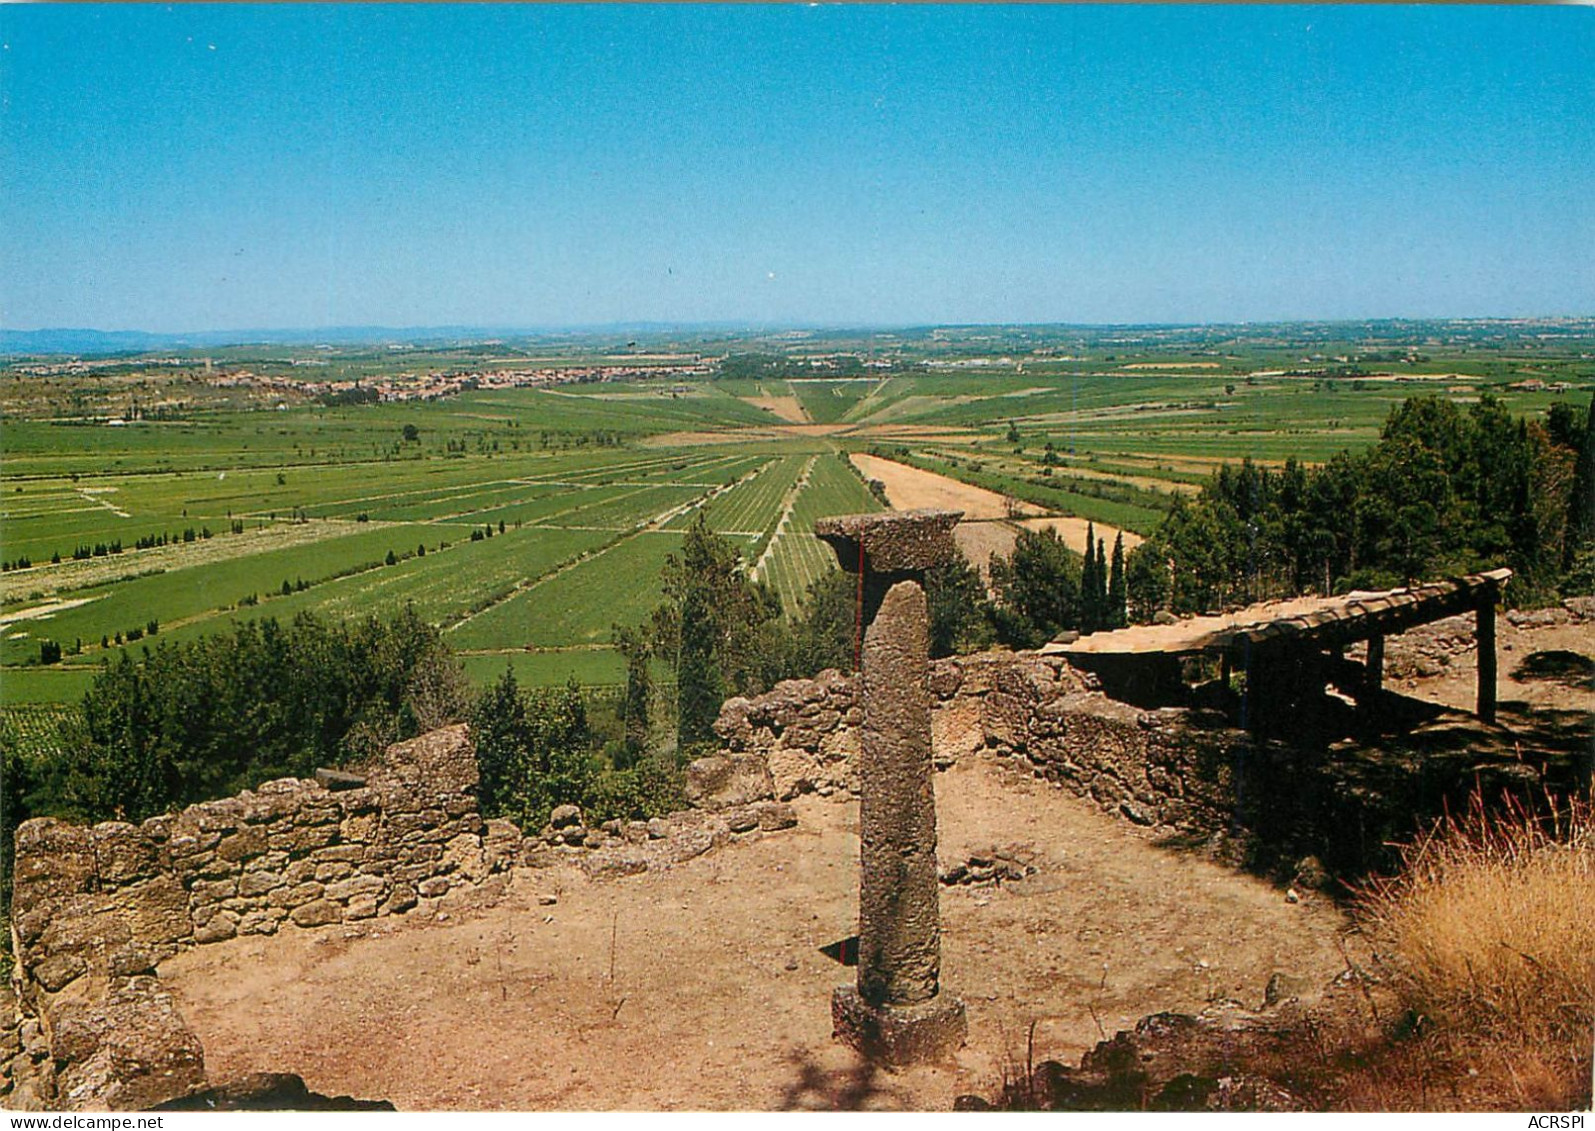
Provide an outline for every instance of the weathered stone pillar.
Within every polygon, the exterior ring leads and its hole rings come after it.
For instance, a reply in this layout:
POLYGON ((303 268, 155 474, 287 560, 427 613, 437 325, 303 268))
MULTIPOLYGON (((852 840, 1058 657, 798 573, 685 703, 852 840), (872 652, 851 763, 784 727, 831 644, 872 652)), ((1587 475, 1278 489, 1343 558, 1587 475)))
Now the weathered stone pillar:
POLYGON ((961 514, 948 511, 909 511, 820 520, 815 532, 832 546, 847 571, 861 574, 864 624, 861 677, 863 718, 859 767, 861 866, 857 986, 840 986, 832 996, 833 1025, 838 1036, 871 1057, 894 1064, 946 1058, 965 1042, 967 1023, 962 1001, 941 992, 939 913, 931 728, 928 609, 922 581, 925 571, 953 555, 951 532, 961 514))

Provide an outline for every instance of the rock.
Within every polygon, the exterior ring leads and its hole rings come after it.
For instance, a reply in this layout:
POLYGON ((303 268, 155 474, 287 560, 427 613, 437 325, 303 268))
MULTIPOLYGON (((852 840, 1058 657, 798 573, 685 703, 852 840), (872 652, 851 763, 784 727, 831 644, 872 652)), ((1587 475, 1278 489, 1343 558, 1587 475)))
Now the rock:
POLYGON ((440 861, 440 869, 453 872, 469 883, 479 883, 488 875, 491 869, 480 837, 472 834, 461 834, 451 839, 445 844, 440 861))
POLYGON ((416 906, 418 894, 413 886, 401 883, 396 883, 391 890, 387 900, 379 907, 379 914, 399 914, 409 910, 416 906))
POLYGON ((550 821, 551 826, 556 830, 572 827, 578 827, 583 824, 581 811, 578 806, 571 804, 565 804, 555 808, 551 814, 550 821))
POLYGON ((58 1054, 58 1101, 54 1110, 87 1110, 138 1111, 192 1092, 204 1083, 203 1053, 199 1041, 178 1012, 170 994, 161 990, 158 979, 142 976, 115 980, 102 1001, 64 1003, 55 1028, 61 1039, 58 1054))
POLYGON ((350 899, 344 913, 344 921, 355 921, 374 917, 377 913, 379 905, 375 895, 361 895, 350 899))
POLYGON ((550 893, 546 893, 538 896, 538 904, 542 906, 552 906, 557 905, 558 901, 557 895, 550 893))
POLYGON ((1119 806, 1120 812, 1134 824, 1145 827, 1155 824, 1155 819, 1144 811, 1140 806, 1129 801, 1124 801, 1119 806))
POLYGON ((124 888, 118 894, 118 900, 124 909, 123 915, 133 943, 157 947, 172 944, 190 935, 192 930, 188 893, 175 876, 165 873, 124 888))
POLYGON ((78 955, 66 953, 54 953, 34 965, 31 972, 34 979, 49 992, 57 992, 88 971, 87 961, 78 955))
POLYGON ((280 874, 269 872, 246 872, 238 881, 237 891, 239 896, 248 897, 260 896, 285 885, 286 881, 280 874))
POLYGON ((145 974, 154 974, 157 962, 156 957, 148 948, 130 945, 112 954, 107 962, 107 971, 111 978, 128 977, 145 974))
POLYGON ((378 876, 356 875, 338 882, 327 884, 324 890, 324 898, 338 902, 347 902, 359 896, 374 897, 380 894, 387 886, 387 881, 378 876))
POLYGON ((202 944, 223 941, 235 937, 238 932, 239 917, 233 911, 219 910, 213 914, 202 924, 196 926, 194 932, 194 942, 202 944))
POLYGON ((581 843, 586 847, 594 849, 602 847, 606 841, 604 834, 596 830, 590 830, 581 843))
POLYGON ((216 846, 217 857, 232 862, 239 862, 267 851, 270 846, 266 832, 258 826, 246 826, 234 834, 223 837, 216 846))
POLYGON ((393 1105, 386 1101, 357 1099, 347 1096, 332 1097, 311 1092, 301 1077, 292 1074, 256 1073, 157 1105, 150 1110, 207 1112, 228 1111, 282 1111, 305 1112, 366 1111, 394 1111, 393 1105))
POLYGON ((430 732, 415 739, 389 746, 366 774, 371 787, 378 790, 399 786, 433 796, 440 796, 447 793, 473 794, 478 786, 478 773, 474 747, 465 724, 457 724, 430 732))
POLYGON ((317 899, 293 908, 289 916, 296 925, 307 928, 332 924, 341 921, 344 911, 338 904, 326 899, 317 899))
POLYGON ((420 897, 429 898, 435 898, 446 894, 449 889, 449 881, 443 877, 434 877, 424 880, 415 886, 420 897))
POLYGON ((1265 987, 1263 998, 1264 1007, 1273 1006, 1290 999, 1299 997, 1310 989, 1311 983, 1305 978, 1277 971, 1272 974, 1265 987))
POLYGON ((596 880, 613 879, 642 873, 648 870, 649 863, 646 857, 634 851, 594 853, 582 862, 583 870, 592 878, 596 880))
POLYGON ((634 820, 626 823, 623 834, 625 841, 631 844, 638 844, 645 843, 649 838, 649 828, 646 822, 634 820))
POLYGON ((1158 609, 1154 615, 1152 623, 1156 625, 1173 625, 1178 623, 1179 618, 1165 609, 1158 609))
POLYGON ((92 836, 88 828, 53 818, 35 818, 22 823, 16 830, 12 905, 13 915, 23 914, 44 900, 60 898, 91 891, 96 877, 96 864, 92 836))
POLYGON ((269 905, 293 909, 320 899, 325 888, 320 882, 308 881, 291 887, 277 889, 268 894, 267 901, 269 905))
POLYGON ((124 822, 104 822, 93 827, 93 850, 96 858, 98 879, 102 885, 118 886, 154 873, 158 866, 158 854, 155 842, 145 835, 139 827, 124 822))
POLYGON ((752 808, 757 817, 758 827, 765 831, 777 831, 795 827, 798 821, 795 809, 788 803, 771 801, 758 803, 752 808))
POLYGON ((499 871, 513 866, 520 858, 522 838, 521 830, 511 821, 501 818, 493 818, 484 822, 484 831, 482 835, 482 846, 486 865, 490 871, 499 871))
POLYGON ((671 828, 669 822, 657 817, 649 819, 646 826, 649 839, 660 840, 667 838, 670 834, 671 828))
POLYGON ((698 808, 714 810, 737 807, 773 797, 773 784, 766 760, 755 754, 712 755, 695 761, 687 766, 684 791, 689 803, 698 808))
POLYGON ((731 811, 726 815, 728 827, 732 833, 746 833, 759 827, 759 817, 750 807, 731 811))
POLYGON ((238 935, 272 935, 276 933, 282 920, 286 915, 281 908, 270 908, 245 913, 239 918, 238 935))

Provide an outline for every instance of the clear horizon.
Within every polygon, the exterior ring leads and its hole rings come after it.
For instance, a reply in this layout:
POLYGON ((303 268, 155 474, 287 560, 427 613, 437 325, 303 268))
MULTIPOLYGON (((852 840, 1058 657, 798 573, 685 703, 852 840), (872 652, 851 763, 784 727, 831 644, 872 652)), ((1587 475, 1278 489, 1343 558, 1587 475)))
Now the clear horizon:
POLYGON ((89 327, 178 335, 209 330, 738 324, 859 328, 945 324, 1195 324, 1373 319, 1590 316, 1595 306, 1595 13, 1586 7, 1491 8, 663 6, 68 6, 0 5, 0 328, 89 327))

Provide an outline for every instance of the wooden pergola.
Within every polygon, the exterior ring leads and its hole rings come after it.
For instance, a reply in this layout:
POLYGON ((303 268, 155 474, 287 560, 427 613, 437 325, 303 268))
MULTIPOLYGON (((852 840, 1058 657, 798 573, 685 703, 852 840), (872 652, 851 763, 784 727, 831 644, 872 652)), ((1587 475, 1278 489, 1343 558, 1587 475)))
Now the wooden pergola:
POLYGON ((1296 666, 1302 657, 1327 654, 1337 658, 1347 645, 1367 641, 1367 657, 1358 692, 1373 695, 1383 686, 1384 637, 1455 615, 1475 612, 1478 655, 1477 713, 1485 722, 1494 722, 1496 711, 1496 605, 1513 571, 1501 569, 1399 589, 1253 605, 1229 614, 1191 618, 1165 625, 1136 626, 1047 644, 1041 652, 1066 657, 1073 666, 1098 673, 1105 681, 1153 691, 1169 683, 1171 667, 1176 681, 1179 661, 1189 656, 1217 656, 1225 677, 1235 668, 1248 672, 1248 687, 1267 685, 1272 671, 1296 666))

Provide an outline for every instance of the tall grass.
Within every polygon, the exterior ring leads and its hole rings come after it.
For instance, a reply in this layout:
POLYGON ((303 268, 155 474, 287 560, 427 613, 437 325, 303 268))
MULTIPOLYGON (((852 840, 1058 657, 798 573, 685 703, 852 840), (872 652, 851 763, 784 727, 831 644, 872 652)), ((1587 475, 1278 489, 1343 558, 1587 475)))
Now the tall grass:
POLYGON ((1402 850, 1402 867, 1396 877, 1372 880, 1359 895, 1359 907, 1381 949, 1392 987, 1418 1019, 1427 1019, 1481 1063, 1478 1071, 1494 1070, 1520 1101, 1588 1102, 1595 1042, 1595 822, 1588 799, 1554 805, 1541 814, 1512 797, 1492 809, 1475 793, 1465 814, 1445 818, 1430 833, 1402 850))

